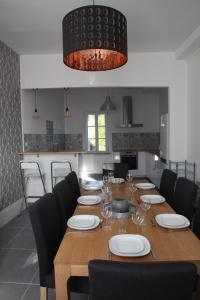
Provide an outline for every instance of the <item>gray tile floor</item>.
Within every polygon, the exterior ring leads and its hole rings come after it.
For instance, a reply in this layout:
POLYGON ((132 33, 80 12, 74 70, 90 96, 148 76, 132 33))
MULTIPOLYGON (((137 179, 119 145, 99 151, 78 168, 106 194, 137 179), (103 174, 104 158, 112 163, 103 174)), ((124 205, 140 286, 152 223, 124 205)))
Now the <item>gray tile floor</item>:
MULTIPOLYGON (((36 248, 31 225, 27 211, 23 211, 21 215, 17 217, 2 228, 0 230, 0 300, 39 300, 39 281, 37 255, 36 248)), ((49 290, 49 300, 55 300, 55 290, 49 290)))

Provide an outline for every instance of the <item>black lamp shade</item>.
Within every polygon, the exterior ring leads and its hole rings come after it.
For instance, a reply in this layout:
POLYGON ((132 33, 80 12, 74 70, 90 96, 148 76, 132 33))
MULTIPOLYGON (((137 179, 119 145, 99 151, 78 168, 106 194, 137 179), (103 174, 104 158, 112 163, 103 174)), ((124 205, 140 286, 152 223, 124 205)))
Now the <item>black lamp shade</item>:
POLYGON ((76 9, 68 13, 63 19, 63 60, 64 64, 71 68, 86 71, 102 71, 114 69, 123 66, 127 61, 127 22, 125 16, 120 12, 110 7, 94 5, 84 6, 76 9))

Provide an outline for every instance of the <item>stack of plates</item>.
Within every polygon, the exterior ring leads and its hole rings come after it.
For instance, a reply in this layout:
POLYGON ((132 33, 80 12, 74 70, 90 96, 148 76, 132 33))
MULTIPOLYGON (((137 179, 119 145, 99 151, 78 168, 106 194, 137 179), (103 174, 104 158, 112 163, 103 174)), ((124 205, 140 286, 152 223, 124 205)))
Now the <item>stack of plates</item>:
POLYGON ((96 228, 99 225, 100 221, 99 217, 94 215, 75 215, 70 218, 67 223, 68 227, 72 228, 73 229, 84 230, 88 230, 96 228))
POLYGON ((155 185, 151 183, 139 183, 135 185, 137 188, 145 190, 152 189, 156 188, 155 187, 155 185))
POLYGON ((190 221, 184 216, 177 214, 159 214, 158 216, 157 214, 155 218, 157 223, 161 226, 165 228, 175 229, 184 228, 188 227, 190 225, 190 221))
POLYGON ((101 197, 98 195, 89 195, 85 196, 80 196, 77 200, 79 204, 86 205, 93 205, 97 204, 101 202, 101 197))
POLYGON ((83 185, 83 189, 88 190, 100 190, 102 186, 102 182, 100 181, 89 181, 91 182, 87 182, 87 184, 83 185))
POLYGON ((151 251, 151 247, 149 241, 145 237, 141 235, 129 234, 120 234, 122 235, 117 235, 112 237, 109 241, 109 245, 110 251, 114 254, 119 256, 130 257, 137 257, 146 255, 151 251))
POLYGON ((142 195, 140 198, 142 201, 143 202, 154 204, 159 204, 165 202, 165 198, 163 196, 159 195, 155 195, 151 194, 153 195, 142 195))

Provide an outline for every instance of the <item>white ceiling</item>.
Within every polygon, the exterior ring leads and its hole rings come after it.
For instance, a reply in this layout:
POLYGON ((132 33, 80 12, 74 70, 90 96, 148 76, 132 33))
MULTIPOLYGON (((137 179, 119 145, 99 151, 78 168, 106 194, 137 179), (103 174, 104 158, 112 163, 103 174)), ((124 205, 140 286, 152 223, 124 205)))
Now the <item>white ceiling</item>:
MULTIPOLYGON (((183 42, 200 24, 200 0, 106 0, 96 0, 95 4, 110 6, 119 10, 127 17, 128 27, 128 42, 129 52, 168 51, 175 51, 183 42)), ((58 53, 62 53, 62 18, 71 10, 80 6, 92 4, 92 0, 89 1, 73 0, 0 0, 0 40, 1 40, 20 54, 58 53)))

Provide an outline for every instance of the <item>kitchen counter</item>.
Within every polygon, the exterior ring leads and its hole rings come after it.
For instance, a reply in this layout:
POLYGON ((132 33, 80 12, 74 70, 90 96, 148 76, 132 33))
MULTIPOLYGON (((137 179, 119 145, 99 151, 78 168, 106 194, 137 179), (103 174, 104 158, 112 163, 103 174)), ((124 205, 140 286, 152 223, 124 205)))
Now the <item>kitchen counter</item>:
POLYGON ((143 148, 139 149, 135 149, 131 148, 133 149, 121 149, 113 150, 113 152, 124 152, 122 153, 131 152, 137 152, 135 153, 140 152, 147 152, 155 155, 160 156, 160 152, 159 149, 145 149, 143 148))
POLYGON ((71 154, 75 155, 78 154, 82 154, 87 153, 83 150, 61 150, 57 151, 34 151, 22 152, 18 152, 17 155, 22 156, 36 156, 38 157, 42 155, 53 155, 57 154, 55 155, 71 154))

